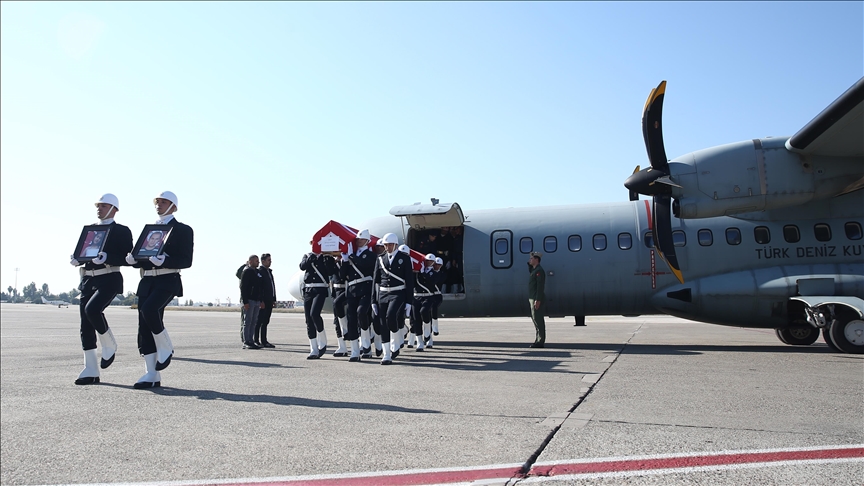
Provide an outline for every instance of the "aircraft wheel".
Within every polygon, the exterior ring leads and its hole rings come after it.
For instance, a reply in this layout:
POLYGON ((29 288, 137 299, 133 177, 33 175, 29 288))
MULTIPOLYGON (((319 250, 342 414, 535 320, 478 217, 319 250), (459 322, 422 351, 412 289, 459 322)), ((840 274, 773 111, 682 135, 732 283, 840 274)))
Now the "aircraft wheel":
POLYGON ((829 332, 831 339, 840 351, 852 354, 864 354, 864 320, 856 319, 851 319, 847 316, 841 316, 831 324, 829 332))
POLYGON ((799 327, 776 329, 775 331, 779 339, 786 344, 795 345, 811 345, 819 338, 819 330, 811 326, 807 326, 805 327, 799 327))
POLYGON ((841 352, 834 343, 830 336, 829 327, 822 328, 822 335, 823 339, 830 349, 836 352, 841 352))
POLYGON ((775 329, 775 333, 778 339, 785 344, 790 344, 786 339, 784 334, 782 332, 781 334, 781 329, 775 329))

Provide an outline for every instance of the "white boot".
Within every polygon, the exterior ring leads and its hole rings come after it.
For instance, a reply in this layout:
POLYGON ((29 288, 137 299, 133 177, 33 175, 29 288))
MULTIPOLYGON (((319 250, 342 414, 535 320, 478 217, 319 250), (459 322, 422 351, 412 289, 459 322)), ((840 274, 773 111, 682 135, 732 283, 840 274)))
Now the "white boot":
POLYGON ((363 330, 361 328, 360 337, 360 345, 361 351, 367 352, 371 351, 371 346, 370 331, 369 329, 363 330))
POLYGON ((430 336, 426 344, 426 347, 431 349, 433 346, 434 336, 430 336))
POLYGON ((157 357, 157 353, 152 353, 143 356, 145 364, 145 373, 134 385, 134 389, 147 389, 161 386, 161 373, 156 369, 158 362, 157 357))
POLYGON ((354 340, 350 341, 351 347, 351 354, 349 360, 351 362, 358 362, 361 360, 360 353, 360 346, 358 340, 354 340))
POLYGON ((319 350, 318 345, 318 341, 315 337, 309 340, 310 344, 310 355, 305 359, 316 359, 320 358, 319 350))
POLYGON ((383 365, 388 365, 392 364, 391 349, 391 345, 387 345, 383 347, 383 357, 381 361, 382 366, 383 365))
POLYGON ((424 340, 422 335, 411 335, 417 340, 417 344, 416 351, 421 352, 419 351, 424 351, 425 345, 424 340))
POLYGON ((432 329, 432 333, 437 336, 438 334, 439 336, 438 319, 436 318, 432 319, 432 323, 431 327, 432 329))
POLYGON ((114 361, 116 351, 118 347, 112 331, 110 328, 102 335, 97 332, 102 348, 102 356, 100 365, 102 369, 108 368, 114 361))
POLYGON ((430 323, 424 323, 423 326, 423 337, 424 341, 428 341, 428 340, 431 335, 432 324, 430 323))
POLYGON ((318 351, 319 355, 323 355, 326 351, 327 345, 327 339, 326 332, 327 331, 323 330, 317 333, 318 351))
POLYGON ((158 334, 153 334, 154 340, 157 350, 157 356, 156 371, 160 371, 166 368, 170 363, 173 353, 173 346, 166 329, 163 328, 162 332, 158 334))
POLYGON ((99 368, 97 365, 97 353, 95 348, 93 349, 84 351, 85 367, 81 372, 75 382, 76 385, 86 385, 98 383, 100 382, 100 375, 99 368))
POLYGON ((409 348, 413 348, 415 344, 415 336, 412 332, 407 335, 407 347, 409 348))
POLYGON ((347 350, 345 341, 343 337, 337 337, 338 346, 337 350, 333 354, 334 357, 343 357, 347 356, 347 350))
POLYGON ((380 356, 383 351, 382 350, 382 340, 380 335, 375 333, 374 338, 374 343, 376 350, 376 356, 380 356))
POLYGON ((345 317, 339 318, 339 320, 341 331, 343 337, 347 335, 348 320, 346 315, 345 317))

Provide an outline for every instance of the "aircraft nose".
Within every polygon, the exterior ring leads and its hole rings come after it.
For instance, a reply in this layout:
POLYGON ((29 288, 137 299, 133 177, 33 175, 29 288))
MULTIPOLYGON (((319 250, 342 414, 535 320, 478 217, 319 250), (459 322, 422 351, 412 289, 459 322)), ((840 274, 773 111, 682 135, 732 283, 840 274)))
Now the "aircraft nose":
POLYGON ((302 280, 304 273, 302 270, 299 270, 293 274, 288 283, 288 290, 289 294, 293 297, 295 301, 303 301, 302 289, 301 286, 302 280))

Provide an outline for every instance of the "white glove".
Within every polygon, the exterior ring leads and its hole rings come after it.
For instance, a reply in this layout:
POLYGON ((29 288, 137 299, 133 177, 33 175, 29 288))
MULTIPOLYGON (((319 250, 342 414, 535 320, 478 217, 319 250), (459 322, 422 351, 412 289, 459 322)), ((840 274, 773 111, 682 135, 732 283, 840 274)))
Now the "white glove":
POLYGON ((149 261, 154 265, 158 267, 160 267, 164 264, 165 260, 165 255, 156 255, 158 256, 153 256, 149 257, 149 261))
POLYGON ((406 315, 409 315, 411 310, 411 304, 405 304, 405 311, 406 315))
POLYGON ((343 262, 348 262, 350 253, 341 253, 341 257, 343 262))
POLYGON ((353 253, 353 244, 350 242, 349 242, 347 247, 347 251, 348 255, 352 255, 353 253))
POLYGON ((103 252, 99 252, 97 256, 91 260, 92 263, 98 265, 104 264, 107 259, 107 253, 103 252))
POLYGON ((70 264, 75 267, 80 266, 80 263, 73 257, 75 256, 70 256, 70 264))
POLYGON ((372 310, 373 314, 377 316, 378 314, 378 308, 377 304, 372 304, 372 310))
POLYGON ((127 253, 125 260, 129 265, 134 265, 136 262, 135 258, 133 257, 131 253, 127 253))

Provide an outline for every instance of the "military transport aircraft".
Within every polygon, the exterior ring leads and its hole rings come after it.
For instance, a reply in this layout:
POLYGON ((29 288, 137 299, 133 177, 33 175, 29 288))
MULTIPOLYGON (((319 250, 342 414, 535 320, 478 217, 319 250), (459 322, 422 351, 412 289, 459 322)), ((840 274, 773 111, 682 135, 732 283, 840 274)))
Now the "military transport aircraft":
MULTIPOLYGON (((463 211, 458 203, 416 204, 391 208, 391 217, 377 218, 360 224, 375 235, 393 232, 414 249, 430 234, 446 227, 461 227, 461 240, 454 240, 456 255, 461 254, 462 282, 458 293, 447 293, 440 312, 445 316, 527 316, 527 253, 542 251, 542 266, 547 272, 547 313, 551 316, 575 316, 578 325, 586 315, 638 315, 663 313, 698 321, 740 327, 773 328, 782 343, 810 346, 821 334, 828 345, 842 352, 864 354, 864 131, 864 77, 792 137, 755 139, 701 150, 667 161, 661 127, 665 81, 650 93, 643 112, 643 132, 651 168, 636 171, 624 184, 631 191, 630 202, 601 204, 463 211), (651 200, 639 200, 639 194, 651 196, 651 200)), ((294 274, 291 293, 299 298, 299 274, 294 274)))

